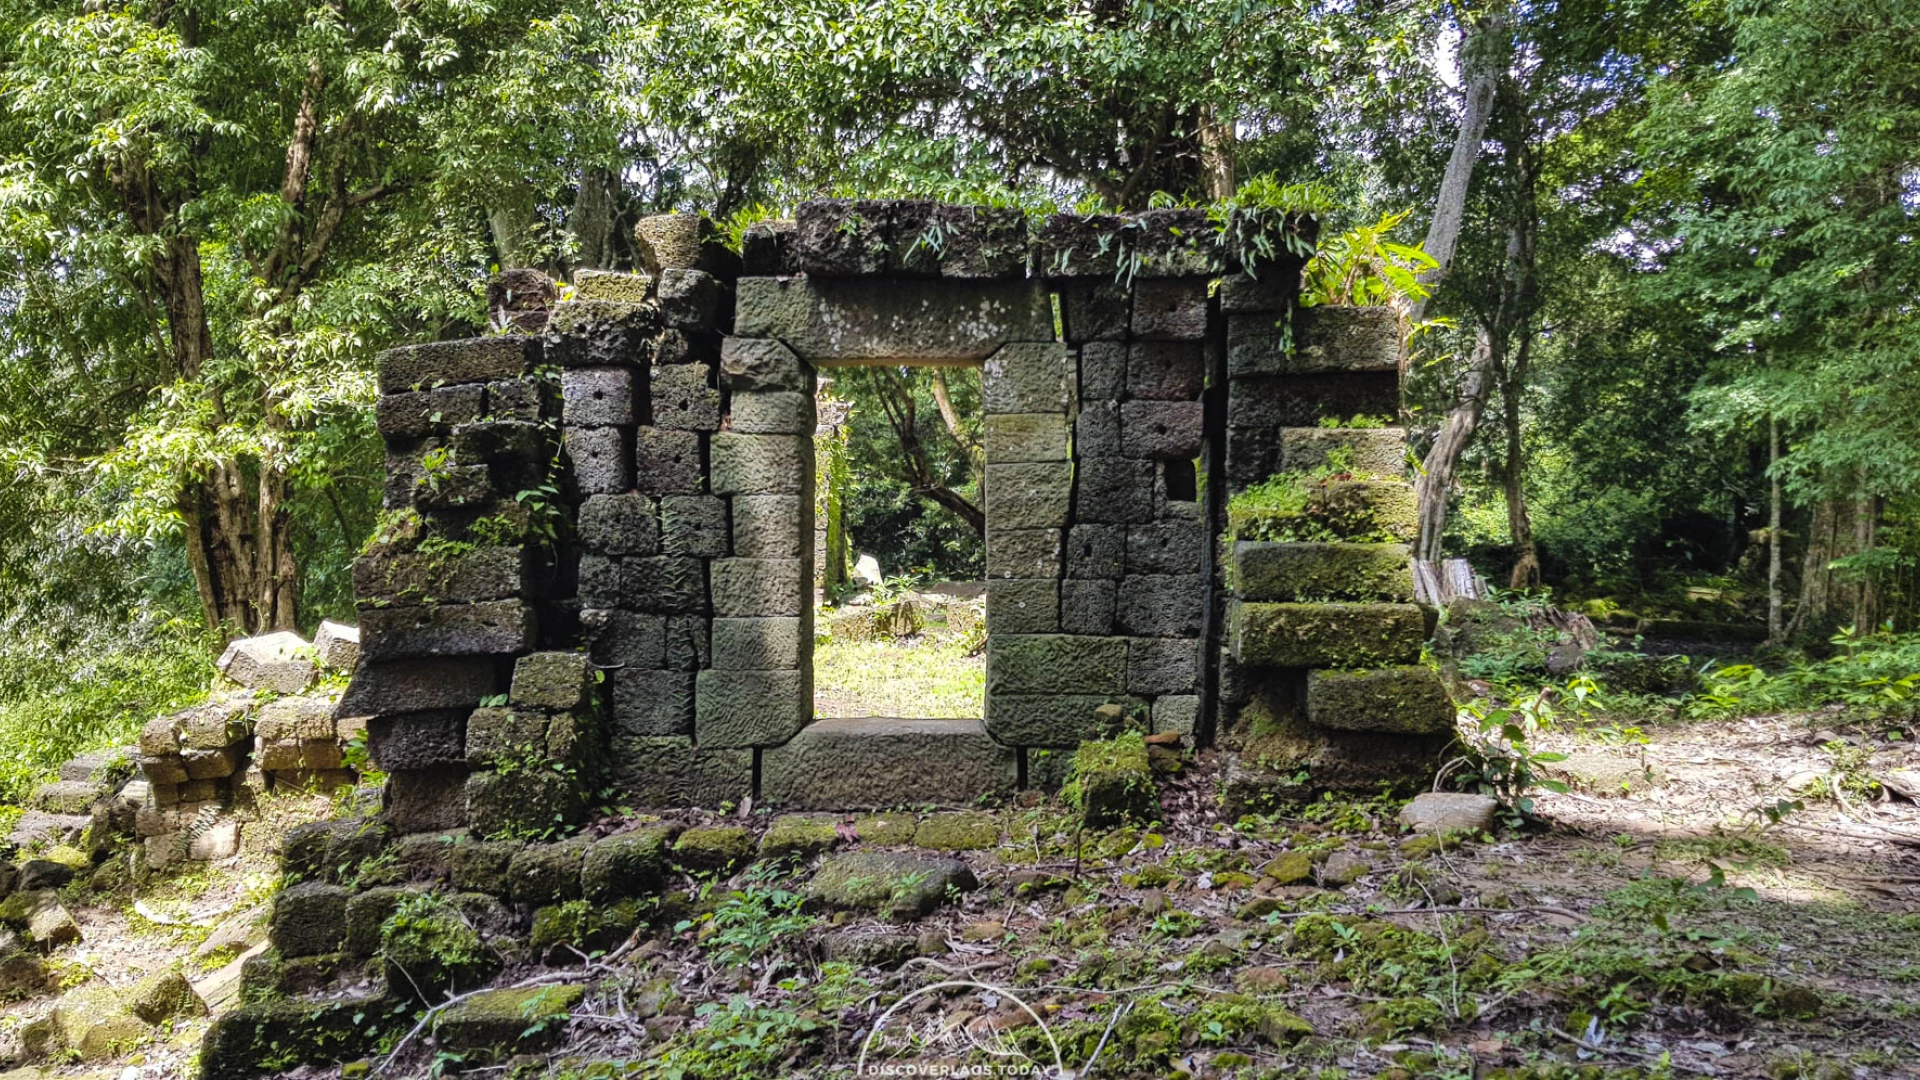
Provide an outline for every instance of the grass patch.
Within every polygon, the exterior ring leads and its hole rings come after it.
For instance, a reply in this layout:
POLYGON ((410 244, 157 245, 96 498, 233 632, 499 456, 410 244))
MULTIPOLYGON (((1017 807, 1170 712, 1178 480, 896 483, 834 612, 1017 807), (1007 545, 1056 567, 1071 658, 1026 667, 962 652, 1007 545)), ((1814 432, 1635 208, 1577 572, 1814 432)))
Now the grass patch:
POLYGON ((814 662, 816 716, 828 717, 979 718, 984 715, 985 655, 969 655, 969 644, 958 635, 931 632, 893 641, 857 641, 823 640, 816 644, 814 662))

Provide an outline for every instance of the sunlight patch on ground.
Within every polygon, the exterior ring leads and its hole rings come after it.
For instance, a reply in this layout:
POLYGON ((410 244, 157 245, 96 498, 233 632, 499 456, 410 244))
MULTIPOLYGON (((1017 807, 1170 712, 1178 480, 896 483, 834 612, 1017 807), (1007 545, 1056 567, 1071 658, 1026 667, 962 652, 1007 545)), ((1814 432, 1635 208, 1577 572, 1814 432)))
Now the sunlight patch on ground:
POLYGON ((820 717, 977 718, 984 716, 985 654, 968 656, 966 643, 956 637, 923 635, 899 641, 821 641, 815 646, 815 714, 820 717))

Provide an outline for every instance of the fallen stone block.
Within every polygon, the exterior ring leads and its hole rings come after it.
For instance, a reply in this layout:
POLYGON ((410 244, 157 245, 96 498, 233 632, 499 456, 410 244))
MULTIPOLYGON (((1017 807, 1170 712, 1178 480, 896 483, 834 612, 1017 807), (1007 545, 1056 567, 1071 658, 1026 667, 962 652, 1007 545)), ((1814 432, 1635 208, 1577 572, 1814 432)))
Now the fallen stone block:
POLYGON ((818 870, 808 888, 809 901, 824 907, 873 911, 901 918, 914 918, 929 914, 948 899, 949 891, 968 892, 980 887, 977 879, 964 860, 917 853, 857 851, 830 857, 818 870))
POLYGON ((1498 804, 1492 797, 1478 794, 1451 792, 1426 792, 1417 796, 1400 811, 1399 819, 1402 824, 1417 833, 1443 834, 1456 832, 1477 834, 1493 829, 1498 804))
POLYGON ((1319 670, 1309 671, 1307 686, 1307 718, 1310 723, 1339 730, 1432 734, 1452 730, 1456 711, 1439 673, 1418 664, 1355 671, 1319 670))
POLYGON ((235 683, 253 689, 263 689, 282 694, 298 694, 312 682, 315 670, 311 645, 291 630, 231 641, 215 664, 219 670, 235 683))
POLYGON ((1018 781, 1015 751, 990 739, 981 721, 964 719, 822 719, 807 725, 787 743, 761 751, 762 799, 771 806, 799 809, 859 809, 891 806, 914 801, 913 793, 937 791, 943 802, 968 802, 990 794, 1011 792, 1018 781))
POLYGON ((474 1061, 479 1057, 490 1059, 538 1052, 556 1044, 564 1032, 565 1020, 585 995, 582 985, 558 985, 520 989, 499 989, 483 991, 462 1000, 437 1015, 432 1026, 436 1044, 445 1050, 466 1055, 474 1061))

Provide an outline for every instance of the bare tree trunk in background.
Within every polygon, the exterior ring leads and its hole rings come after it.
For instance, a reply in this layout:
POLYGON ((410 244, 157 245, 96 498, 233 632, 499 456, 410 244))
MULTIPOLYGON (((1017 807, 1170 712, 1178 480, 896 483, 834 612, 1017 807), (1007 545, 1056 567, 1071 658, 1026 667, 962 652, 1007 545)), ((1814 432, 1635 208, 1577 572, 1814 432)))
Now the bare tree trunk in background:
MULTIPOLYGON (((1861 495, 1855 498, 1853 509, 1853 552, 1857 554, 1871 550, 1877 542, 1877 528, 1883 501, 1873 495, 1861 495)), ((1862 633, 1874 631, 1880 620, 1880 584, 1877 577, 1858 577, 1853 583, 1853 625, 1862 633)))
POLYGON ((1508 586, 1516 590, 1540 585, 1541 570, 1532 533, 1525 492, 1525 466, 1522 442, 1520 400, 1529 364, 1532 339, 1532 327, 1522 327, 1522 337, 1503 387, 1503 399, 1506 434, 1506 458, 1503 476, 1511 542, 1515 559, 1508 586))
POLYGON ((1768 642, 1777 645, 1785 641, 1785 631, 1783 616, 1782 575, 1783 568, 1782 545, 1782 485, 1777 473, 1772 472, 1780 458, 1780 433, 1777 418, 1769 418, 1769 467, 1770 477, 1769 492, 1770 500, 1768 534, 1768 642))
POLYGON ((528 266, 532 245, 533 217, 531 211, 518 207, 503 207, 490 210, 488 217, 489 230, 495 250, 495 257, 499 267, 503 269, 528 266))
POLYGON ((1823 498, 1814 504, 1803 563, 1801 596, 1798 608, 1785 633, 1789 639, 1824 639, 1845 620, 1864 632, 1872 629, 1878 614, 1878 587, 1873 581, 1852 579, 1832 567, 1834 562, 1869 549, 1876 540, 1880 501, 1871 495, 1851 498, 1823 498))
MULTIPOLYGON (((1499 81, 1506 70, 1511 47, 1508 16, 1504 10, 1494 10, 1472 25, 1463 25, 1459 53, 1464 97, 1462 118, 1435 203, 1435 208, 1422 248, 1437 261, 1438 266, 1421 277, 1431 291, 1447 273, 1456 253, 1471 178, 1482 148, 1485 130, 1493 111, 1499 81)), ((1426 297, 1413 302, 1408 313, 1408 323, 1420 323, 1427 305, 1426 297)))
POLYGON ((1415 481, 1418 532, 1414 554, 1417 559, 1438 563, 1441 559, 1448 498, 1458 461, 1479 425, 1487 401, 1495 363, 1495 343, 1483 325, 1478 329, 1471 364, 1461 380, 1455 405, 1450 409, 1415 481))
POLYGON ((1233 117, 1221 117, 1213 106, 1203 106, 1200 113, 1199 130, 1201 145, 1201 162, 1207 194, 1211 200, 1218 201, 1231 198, 1237 191, 1236 166, 1236 152, 1237 134, 1233 117))
POLYGON ((575 240, 576 252, 575 265, 580 268, 612 269, 618 258, 617 200, 620 182, 619 174, 609 169, 589 168, 582 172, 569 222, 575 240))

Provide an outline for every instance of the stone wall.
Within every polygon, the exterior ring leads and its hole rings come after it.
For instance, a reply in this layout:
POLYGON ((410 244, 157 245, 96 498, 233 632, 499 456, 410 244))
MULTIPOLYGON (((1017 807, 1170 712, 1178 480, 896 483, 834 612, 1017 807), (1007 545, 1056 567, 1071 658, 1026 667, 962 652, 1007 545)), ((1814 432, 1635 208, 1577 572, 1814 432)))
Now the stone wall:
MULTIPOLYGON (((782 805, 827 808, 966 801, 1019 786, 1053 787, 1078 743, 1133 725, 1210 742, 1217 713, 1231 736, 1254 700, 1300 724, 1370 707, 1385 681, 1307 672, 1412 663, 1424 632, 1420 608, 1314 608, 1340 627, 1381 618, 1414 643, 1370 654, 1283 655, 1270 604, 1334 598, 1300 585, 1250 592, 1243 583, 1345 571, 1242 548, 1228 498, 1278 471, 1306 469, 1313 454, 1383 466, 1381 477, 1351 483, 1356 520, 1396 506, 1397 428, 1318 434, 1320 418, 1398 414, 1399 331, 1392 313, 1294 309, 1310 221, 1239 214, 1220 227, 1202 210, 1156 211, 1128 217, 1055 216, 1032 233, 1020 213, 917 202, 819 201, 801 206, 794 220, 753 225, 737 258, 719 249, 698 217, 649 218, 638 231, 649 274, 583 274, 568 299, 523 270, 494 282, 495 336, 394 350, 381 359, 380 429, 389 446, 388 520, 356 571, 365 654, 343 710, 369 714, 373 754, 390 773, 390 813, 402 831, 473 823, 491 832, 571 824, 604 773, 634 805, 710 805, 751 795, 782 805), (817 373, 874 363, 978 366, 982 370, 988 567, 986 716, 982 721, 812 722, 817 373)), ((1372 551, 1368 568, 1405 560, 1398 549, 1372 551)))

